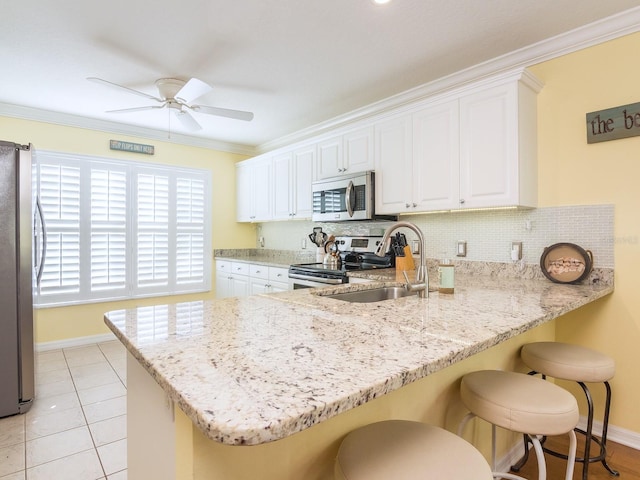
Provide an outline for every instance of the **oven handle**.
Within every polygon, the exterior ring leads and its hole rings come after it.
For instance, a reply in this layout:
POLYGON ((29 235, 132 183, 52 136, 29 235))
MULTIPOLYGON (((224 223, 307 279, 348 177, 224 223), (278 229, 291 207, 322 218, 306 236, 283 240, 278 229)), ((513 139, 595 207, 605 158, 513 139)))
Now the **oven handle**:
POLYGON ((349 183, 346 189, 346 194, 345 201, 349 217, 353 217, 354 212, 352 204, 352 195, 354 191, 354 185, 352 181, 349 181, 349 183))
POLYGON ((311 277, 307 275, 296 274, 294 273, 289 273, 289 278, 296 279, 308 282, 314 284, 318 284, 326 286, 327 285, 335 285, 343 283, 343 279, 339 278, 332 279, 328 279, 323 277, 311 277), (321 280, 318 279, 321 278, 321 280))

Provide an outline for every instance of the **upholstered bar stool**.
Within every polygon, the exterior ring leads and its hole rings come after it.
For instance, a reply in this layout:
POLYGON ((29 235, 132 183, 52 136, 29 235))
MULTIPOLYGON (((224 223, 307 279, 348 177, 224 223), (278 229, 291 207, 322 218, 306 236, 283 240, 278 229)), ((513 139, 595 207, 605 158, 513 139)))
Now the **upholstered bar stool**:
POLYGON ((441 428, 413 421, 397 420, 389 420, 367 425, 350 432, 342 442, 335 462, 335 480, 391 480, 443 479, 450 480, 492 480, 491 469, 481 453, 470 444, 456 435, 441 428))
MULTIPOLYGON (((522 346, 521 357, 524 363, 532 370, 532 374, 538 373, 549 377, 578 382, 585 394, 588 407, 587 425, 586 430, 575 429, 585 436, 585 450, 583 458, 576 458, 576 462, 583 463, 583 473, 582 478, 586 480, 588 475, 588 468, 590 463, 599 462, 614 476, 620 475, 608 465, 606 459, 606 446, 609 414, 611 399, 611 388, 608 381, 615 375, 615 363, 613 359, 597 351, 581 346, 557 342, 537 342, 522 346), (594 407, 591 394, 585 383, 603 383, 606 390, 606 396, 601 439, 593 435, 593 427, 594 407), (592 440, 599 445, 599 454, 591 456, 591 444, 592 440)), ((566 455, 544 448, 546 452, 555 456, 567 459, 566 455)))
MULTIPOLYGON (((538 461, 539 480, 546 480, 546 464, 540 440, 541 436, 568 434, 570 438, 569 458, 566 471, 566 480, 572 480, 576 447, 576 438, 574 430, 579 418, 577 401, 569 392, 551 383, 529 375, 512 372, 493 370, 484 370, 467 374, 462 378, 460 390, 462 402, 471 411, 461 422, 458 432, 460 436, 467 422, 477 416, 492 424, 492 446, 493 468, 496 469, 496 451, 495 446, 496 426, 528 435, 535 449, 538 461)), ((494 471, 494 477, 522 479, 523 478, 509 473, 498 473, 494 471)))

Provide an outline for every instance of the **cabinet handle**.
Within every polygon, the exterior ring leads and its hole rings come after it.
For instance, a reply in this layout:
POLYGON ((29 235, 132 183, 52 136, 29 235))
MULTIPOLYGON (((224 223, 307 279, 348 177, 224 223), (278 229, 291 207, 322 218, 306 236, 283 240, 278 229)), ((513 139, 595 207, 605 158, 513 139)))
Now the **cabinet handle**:
POLYGON ((464 204, 465 202, 465 200, 464 199, 460 199, 459 202, 460 204, 464 204))
POLYGON ((408 204, 407 202, 405 205, 405 208, 409 208, 410 206, 409 202, 408 204))
POLYGON ((417 203, 413 203, 412 206, 413 208, 417 207, 417 203))

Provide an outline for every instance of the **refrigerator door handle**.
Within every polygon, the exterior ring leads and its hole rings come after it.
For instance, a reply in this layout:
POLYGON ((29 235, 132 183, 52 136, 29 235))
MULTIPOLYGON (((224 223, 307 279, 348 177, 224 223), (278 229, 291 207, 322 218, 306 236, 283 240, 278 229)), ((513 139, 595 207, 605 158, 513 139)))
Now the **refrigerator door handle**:
POLYGON ((36 199, 36 211, 40 219, 41 228, 42 236, 42 249, 39 256, 38 252, 40 248, 40 243, 37 238, 37 233, 35 234, 36 256, 37 273, 36 274, 36 285, 39 286, 40 284, 45 262, 46 254, 47 243, 46 226, 45 219, 42 207, 38 196, 36 199))

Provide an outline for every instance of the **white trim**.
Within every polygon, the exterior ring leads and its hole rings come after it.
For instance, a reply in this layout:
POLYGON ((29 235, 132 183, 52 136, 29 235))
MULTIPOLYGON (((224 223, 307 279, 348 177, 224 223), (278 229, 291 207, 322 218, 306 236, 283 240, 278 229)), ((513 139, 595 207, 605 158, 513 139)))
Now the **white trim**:
POLYGON ((506 54, 414 88, 345 114, 258 146, 256 151, 263 153, 339 128, 390 110, 469 83, 478 81, 503 72, 517 68, 524 68, 599 44, 626 35, 640 31, 640 6, 565 33, 506 54))
POLYGON ((171 133, 171 137, 167 139, 167 132, 160 130, 92 118, 71 114, 5 103, 0 102, 0 115, 10 117, 81 128, 102 132, 132 136, 171 143, 205 148, 237 154, 253 156, 257 153, 255 148, 250 146, 204 138, 185 135, 177 133, 171 133))
MULTIPOLYGON (((607 439, 612 441, 640 451, 640 433, 639 433, 609 424, 608 430, 607 439)), ((600 436, 602 432, 602 427, 603 425, 601 421, 594 420, 593 425, 593 433, 598 436, 600 436)), ((585 416, 581 416, 577 427, 584 430, 586 428, 587 420, 585 416)))
MULTIPOLYGON (((608 440, 640 451, 640 433, 635 432, 609 424, 607 441, 608 440)), ((522 436, 520 436, 518 440, 508 452, 497 461, 496 471, 501 472, 509 472, 511 466, 517 462, 522 456, 524 452, 522 436)), ((602 430, 602 422, 594 420, 593 427, 593 433, 600 437, 602 430)), ((583 429, 586 427, 586 416, 581 416, 577 427, 583 429)), ((530 457, 535 457, 535 452, 531 452, 530 457)), ((535 461, 535 459, 531 458, 529 461, 535 461)))
POLYGON ((106 333, 97 335, 78 337, 68 339, 46 342, 35 343, 35 352, 42 352, 66 348, 82 346, 116 340, 118 338, 112 333, 106 333))
POLYGON ((639 6, 495 58, 398 94, 329 120, 264 143, 255 147, 173 133, 169 140, 165 131, 136 126, 29 107, 0 103, 0 115, 77 127, 106 132, 128 135, 252 156, 271 151, 357 122, 449 89, 480 80, 493 75, 520 67, 524 68, 640 31, 640 7, 639 6))

